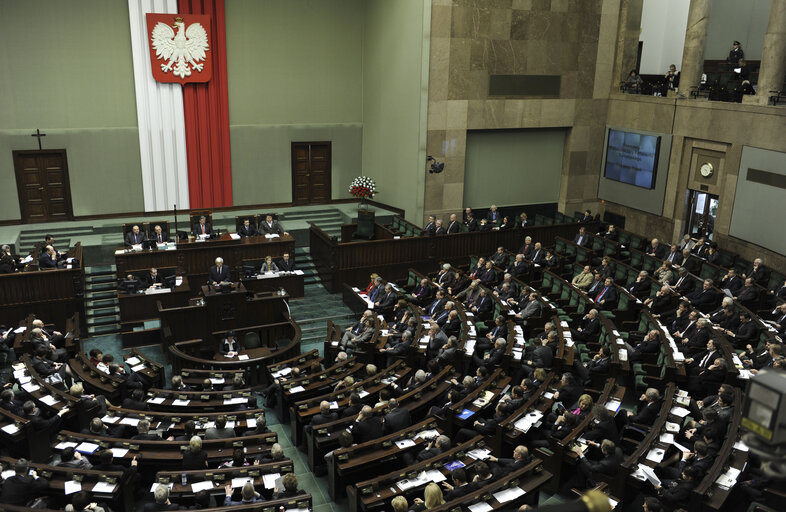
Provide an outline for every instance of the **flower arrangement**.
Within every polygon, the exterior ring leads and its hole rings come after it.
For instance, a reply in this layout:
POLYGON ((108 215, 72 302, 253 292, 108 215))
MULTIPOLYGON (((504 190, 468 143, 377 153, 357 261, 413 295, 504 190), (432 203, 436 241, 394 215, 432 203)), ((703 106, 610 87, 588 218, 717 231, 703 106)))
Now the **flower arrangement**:
POLYGON ((352 180, 349 187, 349 193, 354 197, 363 199, 366 198, 372 198, 377 191, 375 182, 370 177, 360 176, 352 180))

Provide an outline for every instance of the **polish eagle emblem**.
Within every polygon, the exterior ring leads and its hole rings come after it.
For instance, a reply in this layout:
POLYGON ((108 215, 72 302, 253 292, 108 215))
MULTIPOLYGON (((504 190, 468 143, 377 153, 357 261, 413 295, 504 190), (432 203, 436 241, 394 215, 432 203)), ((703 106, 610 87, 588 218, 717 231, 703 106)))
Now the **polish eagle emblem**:
POLYGON ((206 53, 209 49, 208 34, 203 25, 198 22, 191 23, 186 29, 183 18, 178 16, 172 26, 160 21, 153 27, 151 39, 156 59, 165 61, 159 65, 162 71, 184 79, 192 75, 192 69, 202 73, 204 66, 203 62, 206 58, 206 53))

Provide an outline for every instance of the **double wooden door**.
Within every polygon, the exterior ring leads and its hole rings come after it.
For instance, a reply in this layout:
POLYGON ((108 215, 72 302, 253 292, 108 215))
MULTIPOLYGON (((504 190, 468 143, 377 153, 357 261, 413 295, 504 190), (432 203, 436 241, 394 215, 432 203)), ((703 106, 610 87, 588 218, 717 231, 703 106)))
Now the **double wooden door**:
POLYGON ((13 151, 14 166, 15 170, 22 221, 27 223, 61 221, 73 219, 66 153, 65 149, 57 150, 23 150, 13 151))
POLYGON ((292 204, 322 204, 331 202, 331 168, 332 164, 331 149, 331 142, 292 142, 292 204))

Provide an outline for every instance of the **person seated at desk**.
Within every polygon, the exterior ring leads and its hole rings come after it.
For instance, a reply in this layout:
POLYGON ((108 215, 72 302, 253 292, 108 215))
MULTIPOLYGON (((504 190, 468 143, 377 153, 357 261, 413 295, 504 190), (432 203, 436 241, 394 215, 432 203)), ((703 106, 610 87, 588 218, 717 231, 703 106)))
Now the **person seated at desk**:
POLYGON ((125 239, 125 245, 130 246, 139 245, 147 239, 144 233, 140 231, 139 225, 134 225, 131 230, 126 234, 125 239))
POLYGON ((20 459, 15 462, 13 467, 14 475, 5 479, 0 496, 0 503, 23 506, 33 499, 44 493, 49 487, 49 481, 45 478, 38 476, 35 470, 29 475, 29 462, 25 459, 20 459))
POLYGON ((11 252, 10 246, 6 244, 2 246, 2 250, 0 253, 0 273, 12 273, 23 268, 24 264, 21 263, 21 259, 13 256, 11 252))
POLYGON ((137 277, 132 274, 128 274, 124 280, 120 283, 119 287, 120 291, 128 294, 137 292, 143 285, 141 281, 137 277))
POLYGON ((267 255, 260 269, 260 273, 264 274, 265 273, 269 273, 278 272, 279 270, 278 266, 273 262, 272 257, 269 255, 267 255))
POLYGON ((209 275, 209 282, 213 284, 214 286, 224 282, 230 282, 230 270, 228 266, 223 265, 223 258, 219 257, 215 261, 215 265, 210 268, 209 275))
POLYGON ((161 226, 157 224, 154 226, 154 230, 152 234, 152 238, 157 244, 161 244, 169 242, 168 236, 167 232, 163 230, 161 226))
POLYGON ((226 337, 221 342, 219 346, 219 352, 223 355, 229 357, 233 357, 237 355, 238 351, 242 349, 233 330, 227 331, 226 337))
POLYGON ((145 286, 150 287, 158 285, 160 287, 163 283, 163 278, 158 273, 157 268, 151 268, 149 274, 145 275, 142 280, 145 286))
POLYGON ((256 228, 250 224, 250 219, 244 219, 242 224, 239 228, 237 233, 239 234, 241 238, 249 237, 258 235, 256 228))
POLYGON ((260 229, 263 234, 275 234, 280 236, 283 235, 288 235, 289 233, 283 230, 277 220, 274 220, 272 215, 268 214, 266 217, 264 222, 260 225, 260 229))
POLYGON ((194 225, 193 232, 194 236, 205 235, 210 235, 213 233, 211 224, 206 222, 206 216, 202 215, 204 216, 200 216, 199 221, 194 225))
POLYGON ((39 270, 53 269, 57 268, 58 256, 55 250, 52 245, 47 245, 44 252, 40 255, 39 260, 39 270))
POLYGON ((278 263, 278 267, 280 271, 289 272, 295 272, 295 267, 294 260, 290 258, 290 253, 284 253, 281 260, 280 259, 278 263))

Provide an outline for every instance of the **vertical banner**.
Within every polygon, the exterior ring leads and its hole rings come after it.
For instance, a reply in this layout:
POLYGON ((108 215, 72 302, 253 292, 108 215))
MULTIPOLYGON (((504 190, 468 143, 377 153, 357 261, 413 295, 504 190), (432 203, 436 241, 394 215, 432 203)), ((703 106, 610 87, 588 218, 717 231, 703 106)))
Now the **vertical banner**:
POLYGON ((210 17, 210 27, 208 31, 212 36, 210 47, 212 62, 212 78, 207 83, 191 83, 183 85, 183 96, 190 203, 191 209, 233 206, 228 103, 226 48, 226 36, 224 0, 178 0, 179 12, 185 18, 190 14, 204 14, 210 17))
POLYGON ((154 79, 151 67, 150 42, 145 13, 177 13, 177 0, 128 0, 138 124, 142 176, 145 211, 160 211, 171 210, 176 203, 178 208, 189 209, 189 185, 182 86, 174 83, 160 83, 154 79))

